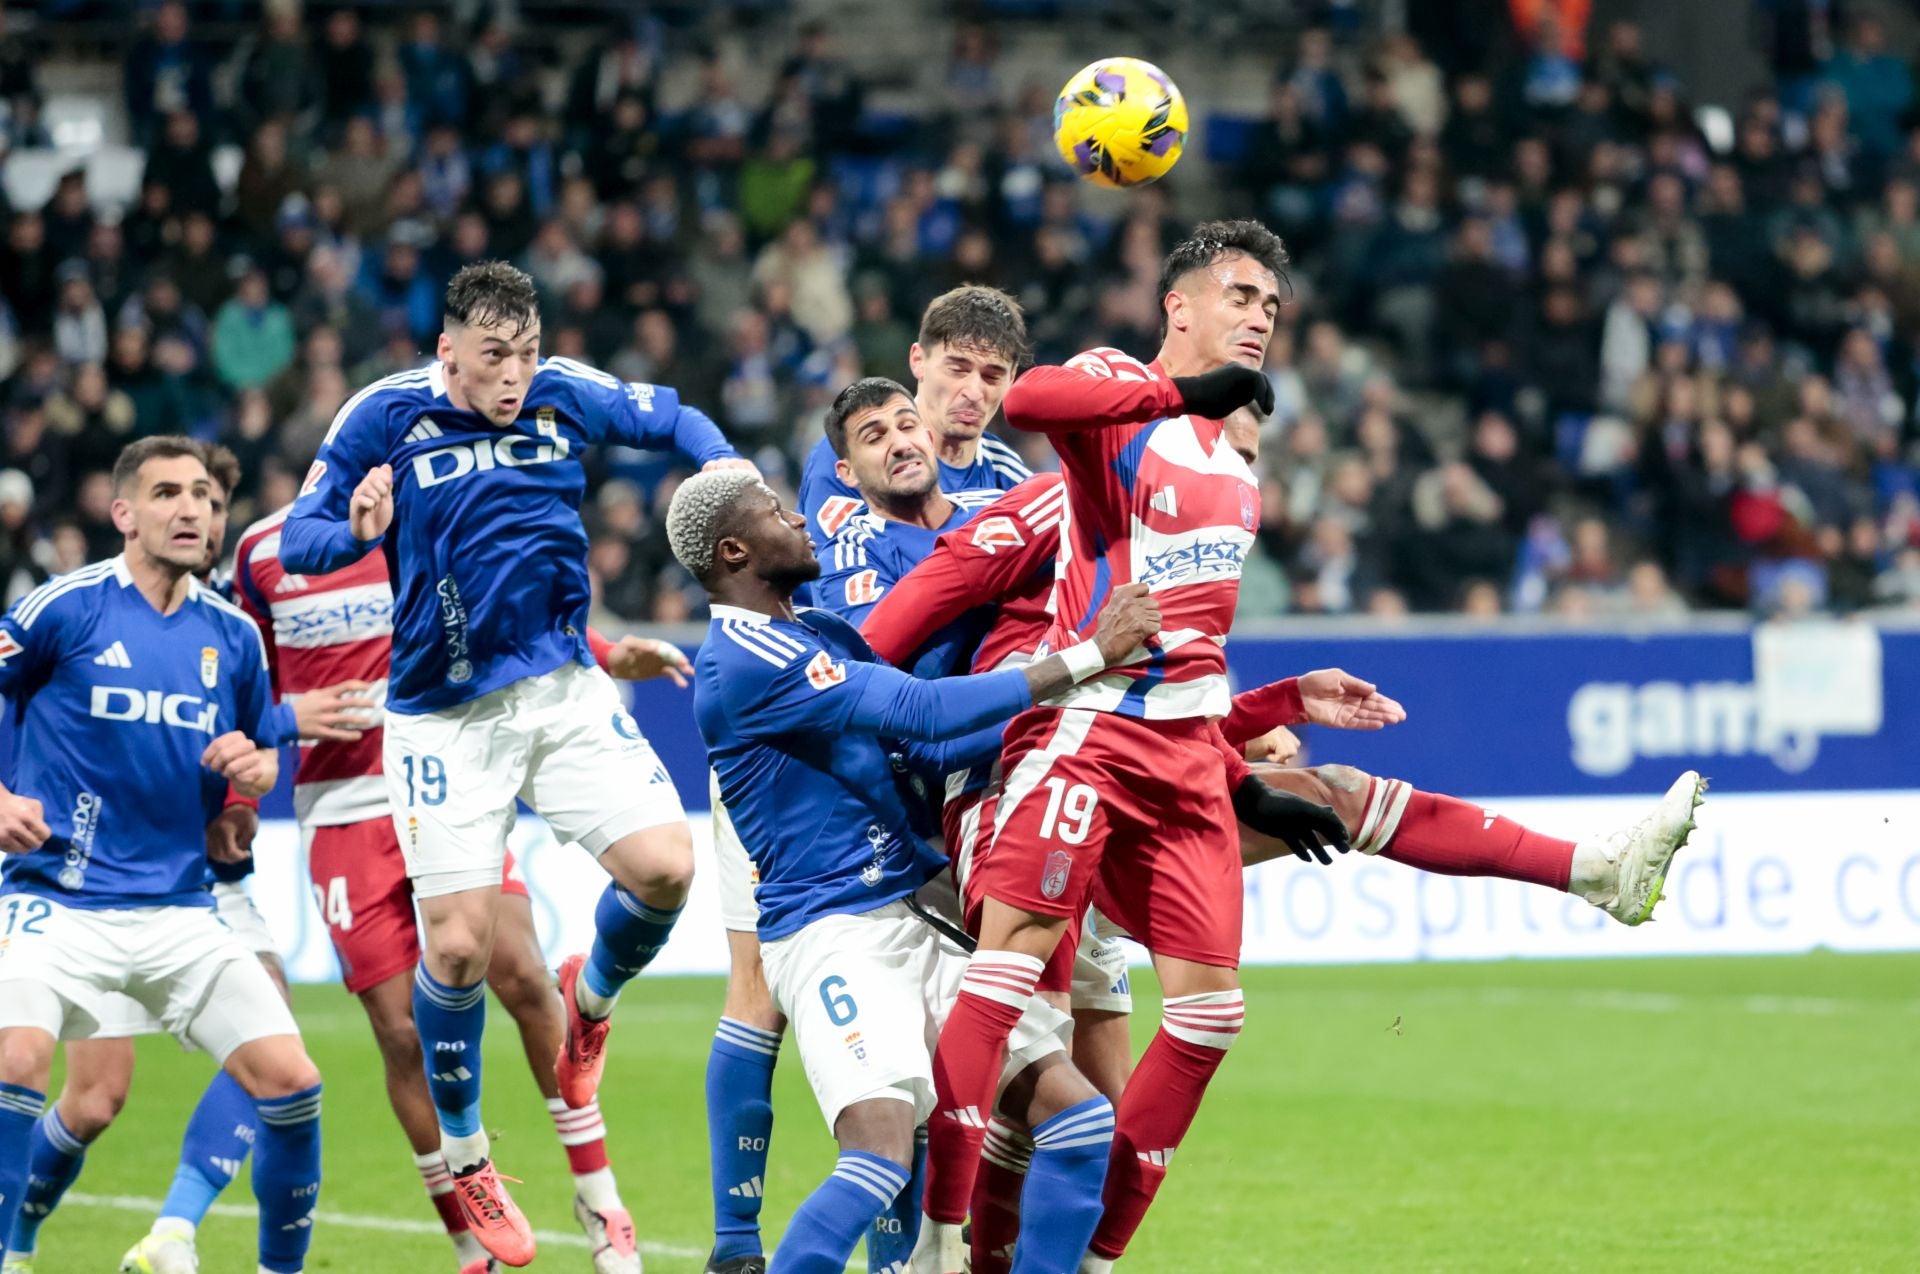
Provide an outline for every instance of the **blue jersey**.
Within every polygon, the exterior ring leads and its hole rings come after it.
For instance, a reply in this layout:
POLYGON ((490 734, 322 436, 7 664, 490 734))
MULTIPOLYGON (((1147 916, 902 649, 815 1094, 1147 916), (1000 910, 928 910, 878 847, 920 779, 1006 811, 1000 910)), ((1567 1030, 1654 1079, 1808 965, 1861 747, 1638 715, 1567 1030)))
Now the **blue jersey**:
POLYGON ((176 612, 161 616, 133 584, 122 557, 50 581, 22 599, 0 623, 0 694, 9 699, 18 735, 10 791, 40 801, 52 836, 36 851, 6 857, 0 868, 0 891, 37 893, 83 909, 208 904, 205 826, 222 809, 229 784, 199 762, 211 740, 236 728, 263 745, 272 743, 272 697, 261 636, 248 616, 194 581, 176 612))
POLYGON ((589 598, 588 539, 578 513, 586 479, 580 453, 586 445, 604 442, 651 449, 674 448, 697 465, 736 455, 715 424, 669 388, 627 383, 568 359, 550 358, 537 365, 516 422, 502 429, 482 415, 451 406, 441 364, 383 379, 354 396, 338 414, 283 528, 279 558, 290 573, 324 574, 359 561, 373 545, 354 540, 347 519, 352 491, 372 467, 393 465, 395 519, 381 542, 397 587, 389 708, 406 715, 448 708, 569 663, 593 664, 586 637, 589 598))
POLYGON ((863 913, 911 894, 940 870, 945 862, 914 830, 900 782, 909 763, 939 773, 998 754, 1004 723, 1031 703, 1023 671, 1010 670, 937 682, 919 681, 878 661, 855 629, 831 613, 808 609, 792 622, 716 604, 706 640, 695 661, 695 712, 727 810, 758 875, 759 935, 763 941, 786 937, 827 914, 863 913))
MULTIPOLYGON (((828 440, 822 437, 806 458, 798 495, 799 507, 817 543, 826 544, 842 529, 851 517, 865 510, 865 505, 856 489, 839 478, 835 466, 837 459, 828 440)), ((940 488, 949 493, 987 489, 1007 491, 1033 475, 1011 446, 989 433, 980 438, 973 464, 959 468, 940 462, 938 466, 940 488)))
POLYGON ((956 491, 948 496, 954 507, 946 523, 934 529, 888 519, 867 510, 850 517, 831 541, 816 551, 823 573, 813 585, 814 603, 837 613, 858 628, 889 587, 930 555, 940 534, 965 525, 980 510, 1004 494, 999 489, 956 491))

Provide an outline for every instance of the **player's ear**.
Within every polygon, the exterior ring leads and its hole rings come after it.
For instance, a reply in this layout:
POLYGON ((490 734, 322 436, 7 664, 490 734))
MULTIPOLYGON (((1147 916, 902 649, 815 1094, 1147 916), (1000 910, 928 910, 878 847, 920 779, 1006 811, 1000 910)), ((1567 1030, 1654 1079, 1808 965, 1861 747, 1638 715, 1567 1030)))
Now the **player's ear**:
POLYGON ((846 458, 838 458, 835 462, 835 472, 840 481, 849 486, 857 487, 853 472, 846 458))
POLYGON ((449 333, 444 330, 437 337, 436 356, 447 365, 448 372, 457 372, 457 364, 454 358, 454 347, 449 333))
POLYGON ((910 372, 916 384, 921 380, 927 357, 919 342, 915 341, 910 345, 909 356, 909 364, 910 372))
POLYGON ((750 553, 743 539, 734 536, 723 536, 715 543, 714 558, 716 565, 737 569, 744 566, 750 553))
POLYGON ((124 535, 131 536, 134 532, 134 518, 131 502, 123 497, 116 496, 110 507, 110 515, 114 526, 124 535))
POLYGON ((1185 330, 1188 326, 1187 300, 1178 290, 1170 290, 1162 303, 1167 326, 1169 330, 1185 330))

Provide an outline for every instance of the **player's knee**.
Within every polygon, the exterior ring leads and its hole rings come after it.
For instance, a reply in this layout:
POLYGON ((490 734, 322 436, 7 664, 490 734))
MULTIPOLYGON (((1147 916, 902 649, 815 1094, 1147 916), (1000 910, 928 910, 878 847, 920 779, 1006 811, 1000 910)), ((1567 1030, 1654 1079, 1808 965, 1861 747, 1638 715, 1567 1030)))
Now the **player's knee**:
POLYGON ((44 1032, 29 1028, 0 1029, 0 1082, 44 1090, 50 1072, 55 1046, 53 1038, 44 1032))
POLYGON ((1225 1051, 1233 1045, 1243 1029, 1245 1012, 1243 991, 1237 988, 1169 998, 1164 1002, 1161 1029, 1169 1036, 1196 1047, 1225 1051))
POLYGON ((125 1105, 128 1089, 126 1083, 96 1082, 86 1084, 62 1094, 59 1104, 60 1119, 74 1135, 83 1142, 92 1142, 109 1128, 125 1105))
POLYGON ((1311 773, 1327 794, 1320 803, 1328 805, 1338 813, 1346 824, 1350 833, 1357 835, 1371 781, 1370 775, 1353 767, 1339 764, 1331 764, 1314 768, 1311 773))
POLYGON ((623 838, 607 851, 602 863, 618 883, 650 906, 677 908, 689 892, 695 870, 690 830, 684 822, 648 829, 623 838))
POLYGON ((257 1068, 252 1076, 252 1085, 242 1084, 255 1100, 271 1100, 301 1092, 320 1085, 322 1078, 317 1068, 302 1050, 296 1050, 291 1056, 275 1059, 257 1068))

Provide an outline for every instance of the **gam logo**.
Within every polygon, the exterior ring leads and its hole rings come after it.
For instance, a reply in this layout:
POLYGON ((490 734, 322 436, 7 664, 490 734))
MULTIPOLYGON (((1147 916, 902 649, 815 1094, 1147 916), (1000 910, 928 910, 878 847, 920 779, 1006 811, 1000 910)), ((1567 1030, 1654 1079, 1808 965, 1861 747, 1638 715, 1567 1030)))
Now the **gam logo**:
POLYGON ((1822 735, 1854 732, 1779 723, 1765 711, 1755 684, 1728 681, 1689 683, 1659 681, 1639 684, 1594 681, 1581 686, 1568 702, 1567 721, 1574 765, 1583 773, 1601 778, 1621 774, 1639 759, 1763 755, 1785 773, 1802 773, 1817 760, 1822 735))

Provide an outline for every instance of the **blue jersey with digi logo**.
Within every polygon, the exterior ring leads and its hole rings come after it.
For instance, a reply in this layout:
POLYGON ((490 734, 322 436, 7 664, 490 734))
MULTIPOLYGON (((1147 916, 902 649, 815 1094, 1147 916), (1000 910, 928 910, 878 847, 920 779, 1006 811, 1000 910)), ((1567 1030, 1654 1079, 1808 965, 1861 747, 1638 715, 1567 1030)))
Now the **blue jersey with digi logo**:
POLYGON ((586 482, 581 452, 596 442, 678 451, 697 465, 736 455, 715 424, 670 388, 625 382, 570 360, 542 359, 526 390, 518 419, 506 428, 449 402, 441 363, 380 380, 351 399, 339 412, 281 532, 280 558, 291 573, 323 574, 357 562, 373 544, 355 541, 347 521, 352 491, 374 466, 393 465, 395 518, 382 542, 396 586, 393 655, 388 707, 405 715, 445 709, 572 662, 592 666, 586 635, 589 599, 588 538, 578 513, 586 482))
MULTIPOLYGON (((823 437, 807 456, 798 493, 798 505, 816 542, 823 545, 835 537, 853 516, 866 512, 866 506, 857 489, 839 478, 831 443, 823 437)), ((939 487, 948 493, 988 489, 1003 493, 1033 475, 1013 447, 991 434, 982 434, 973 463, 962 468, 938 462, 939 487)))
POLYGON ((998 755, 1004 723, 1031 703, 1022 671, 1010 670, 937 682, 920 681, 879 662, 851 624, 823 610, 805 610, 792 622, 725 605, 714 605, 708 635, 695 662, 695 714, 731 821, 757 871, 758 933, 763 942, 785 937, 827 914, 863 913, 911 894, 943 868, 945 860, 915 833, 900 781, 905 763, 939 774, 998 755))
POLYGON ((51 836, 39 849, 0 861, 0 892, 39 894, 82 909, 209 904, 205 827, 222 809, 229 783, 200 763, 211 740, 236 729, 264 745, 273 743, 272 696, 261 637, 250 619, 211 590, 190 581, 186 600, 170 615, 159 614, 134 584, 122 557, 50 581, 21 599, 0 623, 0 693, 9 701, 17 740, 8 790, 40 801, 51 836))

